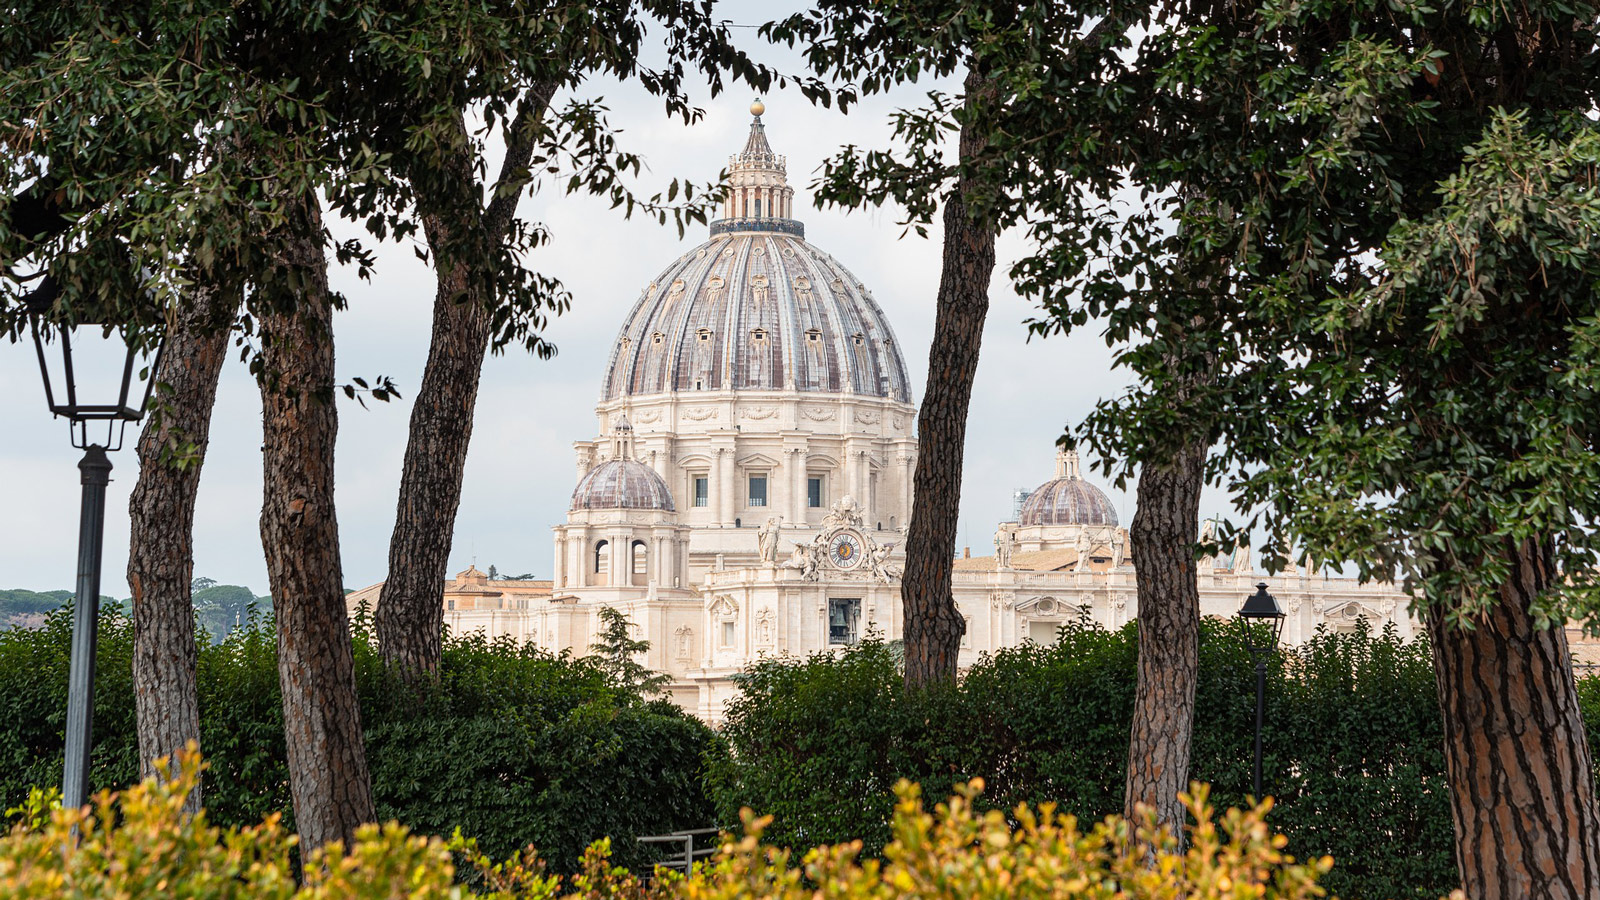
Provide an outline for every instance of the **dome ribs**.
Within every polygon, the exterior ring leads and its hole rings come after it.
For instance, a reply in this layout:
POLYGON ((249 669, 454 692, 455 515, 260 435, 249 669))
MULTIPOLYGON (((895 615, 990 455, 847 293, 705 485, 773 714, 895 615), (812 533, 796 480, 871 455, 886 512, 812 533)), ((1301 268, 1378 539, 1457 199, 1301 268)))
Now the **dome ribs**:
POLYGON ((604 399, 685 391, 740 390, 846 393, 908 402, 907 371, 882 310, 857 279, 834 259, 795 235, 750 231, 719 235, 673 263, 637 301, 612 349, 603 391, 604 399))
POLYGON ((650 509, 676 512, 669 486, 648 466, 631 459, 612 459, 594 466, 579 482, 572 495, 570 509, 650 509))

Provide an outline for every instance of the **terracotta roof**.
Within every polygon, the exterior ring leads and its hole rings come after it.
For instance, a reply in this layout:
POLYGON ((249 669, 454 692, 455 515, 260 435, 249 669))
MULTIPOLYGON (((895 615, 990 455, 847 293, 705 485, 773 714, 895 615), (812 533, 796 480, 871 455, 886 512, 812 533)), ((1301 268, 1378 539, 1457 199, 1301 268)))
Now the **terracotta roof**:
POLYGON ((984 557, 958 558, 953 561, 953 571, 996 571, 996 561, 995 557, 984 557))
POLYGON ((1011 561, 1012 568, 1027 571, 1060 571, 1075 565, 1078 559, 1077 549, 1068 549, 1013 553, 1011 561))

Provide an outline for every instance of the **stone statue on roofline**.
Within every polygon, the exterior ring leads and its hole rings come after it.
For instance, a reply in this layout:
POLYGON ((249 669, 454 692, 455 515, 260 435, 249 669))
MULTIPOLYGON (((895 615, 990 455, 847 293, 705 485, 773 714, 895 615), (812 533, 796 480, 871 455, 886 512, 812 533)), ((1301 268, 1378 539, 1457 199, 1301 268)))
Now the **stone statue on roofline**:
POLYGON ((770 565, 776 563, 782 517, 768 517, 765 523, 758 529, 758 549, 761 562, 770 565))

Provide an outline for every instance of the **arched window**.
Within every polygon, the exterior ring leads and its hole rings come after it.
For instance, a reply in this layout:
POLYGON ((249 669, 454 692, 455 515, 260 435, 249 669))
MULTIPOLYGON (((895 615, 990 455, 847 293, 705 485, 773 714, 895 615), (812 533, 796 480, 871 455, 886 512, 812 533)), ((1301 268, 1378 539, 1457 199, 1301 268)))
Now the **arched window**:
POLYGON ((636 540, 632 544, 631 551, 632 555, 631 568, 632 573, 636 575, 643 575, 647 573, 647 548, 645 542, 636 540))
POLYGON ((596 543, 594 561, 594 574, 601 575, 609 573, 610 551, 610 546, 608 541, 602 540, 596 543))

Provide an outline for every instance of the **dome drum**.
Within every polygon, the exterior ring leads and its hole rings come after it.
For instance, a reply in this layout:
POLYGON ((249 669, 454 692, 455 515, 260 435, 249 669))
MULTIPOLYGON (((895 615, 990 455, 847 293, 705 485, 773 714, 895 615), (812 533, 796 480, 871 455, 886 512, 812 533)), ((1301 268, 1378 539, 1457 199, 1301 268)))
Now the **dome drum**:
POLYGON ((803 223, 793 219, 774 218, 740 217, 719 219, 712 222, 709 228, 710 234, 714 237, 720 235, 741 232, 771 232, 791 235, 801 238, 805 238, 805 229, 803 223))

